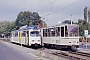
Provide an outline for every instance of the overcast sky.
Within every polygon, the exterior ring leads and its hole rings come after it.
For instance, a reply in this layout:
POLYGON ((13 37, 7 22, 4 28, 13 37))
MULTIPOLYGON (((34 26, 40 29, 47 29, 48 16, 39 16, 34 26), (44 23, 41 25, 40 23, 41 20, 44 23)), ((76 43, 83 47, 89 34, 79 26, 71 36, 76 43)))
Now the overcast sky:
POLYGON ((83 10, 85 6, 90 7, 90 0, 0 0, 0 21, 5 21, 3 20, 11 21, 15 21, 18 14, 22 11, 23 11, 38 12, 40 16, 45 18, 44 21, 49 25, 53 25, 57 24, 57 22, 71 19, 70 15, 72 14, 72 19, 75 23, 78 19, 83 19, 83 10))

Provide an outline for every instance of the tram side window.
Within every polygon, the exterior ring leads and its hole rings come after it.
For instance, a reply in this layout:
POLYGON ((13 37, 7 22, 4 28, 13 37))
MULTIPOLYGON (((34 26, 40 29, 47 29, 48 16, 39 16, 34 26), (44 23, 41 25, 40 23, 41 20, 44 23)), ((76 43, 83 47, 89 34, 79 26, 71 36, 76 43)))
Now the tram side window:
POLYGON ((23 31, 22 36, 23 37, 25 37, 25 31, 23 31))
POLYGON ((60 27, 56 27, 56 36, 60 36, 60 27))
POLYGON ((47 29, 43 29, 43 37, 47 37, 47 29))
POLYGON ((10 33, 10 37, 12 37, 13 33, 10 33))
POLYGON ((67 25, 66 27, 65 25, 65 37, 69 37, 68 36, 67 25))
POLYGON ((52 31, 52 36, 55 36, 55 31, 52 31))
POLYGON ((18 32, 15 32, 15 37, 18 37, 18 32))
POLYGON ((43 28, 43 38, 45 35, 44 29, 43 28))
POLYGON ((51 36, 55 36, 55 28, 51 28, 51 36))
POLYGON ((61 27, 61 37, 64 37, 64 27, 61 27))
POLYGON ((48 37, 51 37, 50 27, 48 30, 48 37))

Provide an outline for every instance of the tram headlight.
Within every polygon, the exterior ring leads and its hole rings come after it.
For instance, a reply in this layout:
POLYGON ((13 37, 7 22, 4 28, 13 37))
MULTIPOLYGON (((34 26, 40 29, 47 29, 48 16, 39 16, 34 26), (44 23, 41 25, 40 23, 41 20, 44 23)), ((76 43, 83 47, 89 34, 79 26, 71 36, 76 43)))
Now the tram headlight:
POLYGON ((37 41, 40 42, 40 40, 37 41))
POLYGON ((34 40, 31 41, 34 42, 34 40))
POLYGON ((79 43, 78 41, 77 43, 79 43))

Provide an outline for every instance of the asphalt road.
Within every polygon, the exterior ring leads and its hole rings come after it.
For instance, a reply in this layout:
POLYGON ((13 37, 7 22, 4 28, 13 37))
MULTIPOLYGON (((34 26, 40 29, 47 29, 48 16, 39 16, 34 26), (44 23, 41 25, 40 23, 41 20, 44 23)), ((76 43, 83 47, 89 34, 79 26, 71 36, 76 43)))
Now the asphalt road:
POLYGON ((0 60, 37 60, 37 59, 24 53, 18 52, 20 51, 15 50, 12 48, 6 45, 1 42, 0 43, 0 60))

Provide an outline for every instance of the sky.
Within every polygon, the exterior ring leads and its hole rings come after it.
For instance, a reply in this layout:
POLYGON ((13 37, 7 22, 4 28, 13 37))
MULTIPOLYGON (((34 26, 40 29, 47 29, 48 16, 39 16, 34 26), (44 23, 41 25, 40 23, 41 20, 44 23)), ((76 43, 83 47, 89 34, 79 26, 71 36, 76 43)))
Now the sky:
POLYGON ((68 20, 72 19, 73 20, 71 21, 77 22, 79 18, 80 19, 83 19, 83 14, 84 14, 83 10, 85 6, 90 7, 90 0, 0 0, 0 21, 15 21, 18 15, 21 11, 27 11, 34 12, 38 12, 38 14, 43 18, 41 19, 45 18, 44 21, 49 25, 54 25, 61 21, 68 20), (72 14, 72 18, 71 17, 72 14))

